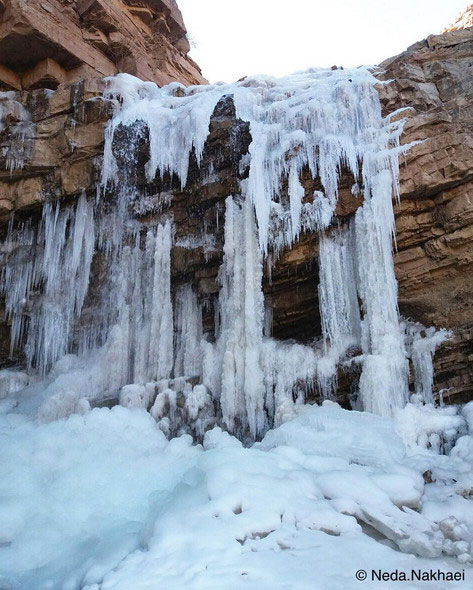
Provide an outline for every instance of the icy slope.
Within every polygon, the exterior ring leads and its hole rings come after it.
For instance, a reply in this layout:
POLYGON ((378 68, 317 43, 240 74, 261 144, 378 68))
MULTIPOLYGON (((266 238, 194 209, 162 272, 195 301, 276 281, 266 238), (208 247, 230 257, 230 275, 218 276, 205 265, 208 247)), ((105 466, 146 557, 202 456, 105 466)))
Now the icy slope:
MULTIPOLYGON (((355 571, 430 569, 452 572, 465 570, 466 581, 471 575, 473 521, 471 451, 473 444, 472 434, 460 437, 448 456, 418 445, 425 437, 444 439, 467 430, 468 406, 463 416, 448 409, 428 412, 410 405, 394 421, 367 413, 349 412, 329 403, 321 407, 304 407, 299 417, 268 433, 262 442, 248 448, 218 428, 207 432, 203 446, 193 446, 189 436, 167 441, 150 416, 140 409, 96 409, 87 414, 39 426, 15 414, 0 415, 0 588, 30 590, 56 589, 119 590, 170 589, 217 590, 221 588, 263 590, 283 589, 312 590, 360 588, 355 571), (428 470, 433 481, 425 484, 422 474, 428 470), (396 428, 410 441, 407 448, 396 428), (424 418, 421 428, 414 425, 424 418)), ((467 589, 468 582, 457 582, 447 587, 467 589)), ((400 582, 383 582, 383 588, 397 588, 400 582)), ((439 590, 445 585, 431 581, 427 587, 439 590)), ((408 588, 426 588, 425 583, 411 583, 408 588)), ((380 588, 368 579, 362 587, 380 588)))

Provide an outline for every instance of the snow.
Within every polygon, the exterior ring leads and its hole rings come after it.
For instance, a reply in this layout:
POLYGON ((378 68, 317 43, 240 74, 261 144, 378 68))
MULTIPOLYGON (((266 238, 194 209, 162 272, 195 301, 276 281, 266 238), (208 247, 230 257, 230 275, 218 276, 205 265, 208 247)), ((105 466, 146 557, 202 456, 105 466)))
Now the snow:
POLYGON ((111 411, 96 409, 84 416, 74 416, 66 420, 37 425, 18 415, 2 416, 0 424, 2 476, 0 480, 1 509, 0 580, 3 588, 78 588, 81 584, 95 582, 139 544, 146 521, 153 509, 149 502, 151 493, 158 497, 160 492, 173 487, 189 466, 189 460, 196 452, 187 441, 179 440, 169 445, 148 414, 117 407, 111 411))
POLYGON ((446 446, 447 450, 450 450, 453 440, 459 431, 466 431, 466 426, 464 418, 458 412, 458 407, 454 406, 449 406, 437 408, 432 404, 423 405, 407 404, 402 410, 398 411, 396 416, 397 428, 407 445, 425 447, 437 447, 436 451, 440 451, 440 441, 442 438, 442 446, 446 446))
POLYGON ((5 369, 0 370, 0 400, 12 394, 25 388, 29 384, 30 378, 27 373, 21 371, 17 371, 5 369))
POLYGON ((149 405, 150 401, 149 389, 145 386, 134 384, 130 384, 122 387, 119 396, 119 401, 120 405, 129 408, 142 408, 147 409, 149 405))
POLYGON ((465 419, 468 426, 469 431, 473 433, 473 402, 469 402, 465 404, 464 404, 461 409, 461 413, 465 419))
MULTIPOLYGON (((239 440, 217 427, 207 431, 200 446, 187 435, 167 441, 154 420, 143 408, 102 408, 41 425, 19 414, 0 414, 0 584, 5 589, 130 590, 159 587, 205 590, 222 586, 238 589, 358 589, 355 573, 358 569, 409 570, 414 568, 470 572, 472 558, 473 518, 471 500, 457 492, 451 479, 424 483, 423 472, 425 459, 456 475, 471 473, 471 466, 455 450, 443 457, 434 451, 405 445, 392 418, 344 410, 330 401, 321 406, 304 406, 296 418, 267 433, 262 442, 245 449, 239 440)), ((206 391, 199 386, 191 391, 196 408, 205 397, 206 391)), ((457 439, 458 446, 473 445, 471 433, 457 439)), ((441 590, 442 583, 429 582, 429 587, 441 590)), ((366 588, 379 587, 368 579, 366 588)), ((422 584, 412 583, 409 588, 424 588, 422 584)), ((394 588, 396 583, 383 583, 383 587, 394 588)))
POLYGON ((405 455, 405 449, 402 439, 393 431, 392 424, 389 419, 373 415, 369 413, 352 411, 348 413, 340 410, 338 404, 327 401, 320 407, 304 406, 301 410, 301 414, 297 419, 297 430, 292 422, 285 423, 278 428, 267 433, 261 443, 255 445, 267 450, 279 446, 284 445, 296 448, 302 452, 310 455, 312 450, 317 450, 317 455, 342 458, 347 461, 376 467, 401 461, 405 455))

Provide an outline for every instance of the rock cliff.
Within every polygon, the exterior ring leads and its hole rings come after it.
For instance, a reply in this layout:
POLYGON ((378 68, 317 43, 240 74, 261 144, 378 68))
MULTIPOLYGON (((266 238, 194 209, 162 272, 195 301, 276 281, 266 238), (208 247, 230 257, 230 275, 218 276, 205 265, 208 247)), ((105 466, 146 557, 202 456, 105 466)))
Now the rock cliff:
POLYGON ((39 88, 56 89, 59 85, 85 78, 101 77, 123 72, 135 75, 145 80, 151 80, 161 85, 174 81, 179 81, 188 84, 205 82, 198 67, 187 55, 190 48, 181 14, 174 0, 48 0, 42 1, 0 0, 0 90, 31 90, 39 88))
POLYGON ((473 392, 473 115, 473 28, 432 36, 414 45, 400 55, 381 64, 381 78, 393 81, 379 89, 386 113, 400 107, 410 107, 401 115, 407 118, 402 142, 419 142, 408 151, 401 169, 401 200, 396 209, 397 253, 395 257, 396 272, 399 284, 399 304, 401 313, 425 324, 451 328, 456 338, 440 350, 436 358, 437 388, 446 390, 444 395, 454 401, 470 400, 473 392))
MULTIPOLYGON (((25 5, 18 1, 4 4, 0 39, 3 56, 0 77, 7 92, 0 97, 0 230, 4 234, 12 211, 17 216, 39 218, 41 203, 54 199, 75 200, 83 191, 95 195, 101 169, 104 129, 113 108, 112 102, 103 98, 102 76, 122 71, 163 84, 175 79, 188 84, 202 81, 199 70, 186 55, 188 48, 182 19, 174 1, 113 2, 52 0, 25 5), (27 42, 39 60, 14 62, 15 48, 27 42), (60 26, 73 30, 65 43, 60 26)), ((436 389, 451 403, 473 398, 473 131, 473 28, 430 37, 380 66, 379 75, 379 91, 385 113, 409 106, 400 116, 408 118, 402 142, 417 142, 406 155, 401 171, 401 199, 396 208, 397 250, 395 262, 399 288, 399 304, 402 315, 426 325, 451 328, 455 339, 441 347, 436 356, 436 389)), ((251 139, 248 125, 236 118, 231 98, 220 102, 214 112, 201 168, 191 159, 188 184, 182 189, 173 177, 159 179, 150 187, 145 188, 144 165, 147 159, 146 129, 135 142, 137 166, 136 187, 146 197, 135 210, 142 219, 155 215, 163 195, 168 196, 176 227, 175 245, 172 252, 173 285, 191 280, 203 301, 209 302, 204 315, 204 330, 213 331, 213 306, 218 289, 217 274, 222 258, 223 230, 221 220, 225 197, 238 193, 238 178, 245 174, 244 159, 251 139), (215 236, 212 244, 202 243, 204 231, 215 236)), ((264 276, 264 293, 272 308, 273 336, 306 342, 321 333, 318 311, 318 236, 305 233, 293 249, 282 252, 264 276)), ((342 170, 336 223, 343 223, 362 203, 349 190, 355 180, 342 170)), ((21 362, 21 357, 8 358, 8 325, 2 324, 1 363, 21 362)), ((339 375, 340 399, 346 399, 352 377, 339 375)), ((308 176, 301 179, 308 196, 318 186, 308 176)), ((93 311, 93 288, 87 303, 93 311)), ((116 143, 115 150, 118 160, 121 146, 116 143)), ((123 141, 130 142, 124 129, 123 141)))

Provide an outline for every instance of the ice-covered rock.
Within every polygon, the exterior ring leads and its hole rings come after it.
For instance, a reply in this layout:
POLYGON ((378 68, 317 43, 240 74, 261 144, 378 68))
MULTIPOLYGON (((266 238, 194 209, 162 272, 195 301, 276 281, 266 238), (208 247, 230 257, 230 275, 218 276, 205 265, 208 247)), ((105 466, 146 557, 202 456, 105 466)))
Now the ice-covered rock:
POLYGON ((26 372, 4 369, 0 371, 0 399, 3 399, 11 394, 19 391, 28 385, 31 378, 26 372))
POLYGON ((130 384, 122 387, 119 396, 119 404, 128 408, 142 408, 147 409, 150 402, 149 390, 144 385, 136 384, 130 384))

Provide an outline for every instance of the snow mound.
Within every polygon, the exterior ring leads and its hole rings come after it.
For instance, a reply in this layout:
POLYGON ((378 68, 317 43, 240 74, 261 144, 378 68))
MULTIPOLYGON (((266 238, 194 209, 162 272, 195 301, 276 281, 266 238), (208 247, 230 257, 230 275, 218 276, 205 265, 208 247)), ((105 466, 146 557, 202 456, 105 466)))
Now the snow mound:
MULTIPOLYGON (((193 445, 189 434, 168 441, 153 418, 142 408, 100 408, 43 425, 16 414, 0 414, 0 587, 5 589, 142 590, 159 586, 164 588, 206 590, 221 588, 223 578, 226 588, 260 590, 357 589, 356 570, 435 569, 458 571, 472 560, 473 511, 467 483, 472 474, 471 450, 473 438, 466 434, 458 439, 450 455, 441 455, 433 448, 405 446, 393 420, 367 413, 349 412, 330 402, 320 407, 303 407, 298 417, 267 433, 262 442, 245 449, 236 438, 216 427, 204 433, 202 445, 193 445), (428 466, 432 478, 424 476, 428 466)), ((206 400, 205 389, 187 388, 188 412, 195 413, 206 400)), ((171 381, 148 385, 143 389, 169 396, 171 381)), ((433 583, 428 587, 441 590, 442 586, 433 583)))
POLYGON ((27 386, 30 380, 30 376, 23 372, 5 369, 0 371, 0 400, 5 398, 12 394, 17 392, 27 386))
POLYGON ((405 447, 401 437, 394 432, 392 420, 364 412, 342 410, 338 404, 326 400, 322 406, 308 406, 304 407, 300 416, 295 420, 284 424, 278 428, 268 432, 260 444, 261 448, 266 450, 283 445, 292 446, 309 455, 343 458, 347 461, 364 465, 379 466, 399 461, 405 456, 405 447))
POLYGON ((84 416, 75 415, 66 420, 37 425, 18 415, 0 416, 0 557, 0 587, 9 589, 78 588, 83 584, 97 581, 139 544, 152 510, 149 501, 152 494, 158 495, 173 488, 189 466, 189 461, 198 451, 187 441, 179 440, 168 443, 150 416, 143 411, 130 411, 117 406, 114 410, 96 409, 84 416))

